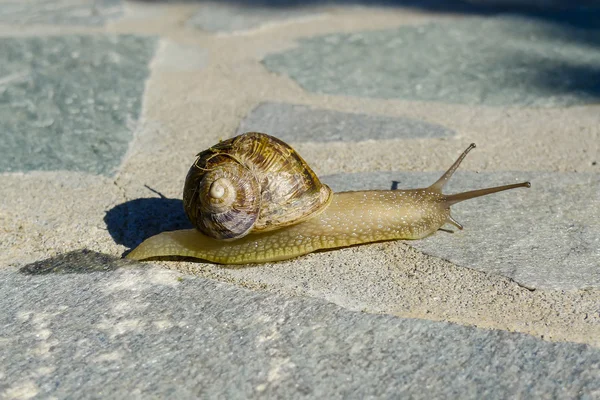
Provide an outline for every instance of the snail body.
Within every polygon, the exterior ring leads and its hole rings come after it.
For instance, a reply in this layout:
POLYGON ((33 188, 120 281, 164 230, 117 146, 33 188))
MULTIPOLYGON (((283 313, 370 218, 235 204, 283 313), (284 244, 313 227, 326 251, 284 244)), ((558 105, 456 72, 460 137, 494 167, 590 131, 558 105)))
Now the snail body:
MULTIPOLYGON (((222 157, 239 161, 241 157, 237 154, 223 156, 221 150, 236 147, 235 142, 248 140, 255 143, 249 147, 268 157, 258 157, 260 168, 273 163, 279 169, 278 157, 261 147, 272 141, 279 147, 282 143, 292 151, 284 150, 284 160, 294 159, 292 165, 301 169, 299 177, 287 172, 275 173, 264 179, 258 178, 264 187, 277 188, 278 184, 270 181, 282 176, 290 179, 292 190, 287 187, 290 183, 282 184, 281 195, 267 193, 258 195, 261 204, 270 198, 282 198, 283 206, 270 204, 270 212, 258 211, 253 226, 248 226, 244 212, 241 227, 234 223, 234 233, 223 232, 220 225, 214 235, 208 228, 217 218, 212 218, 211 223, 192 229, 164 232, 147 239, 126 256, 138 260, 156 257, 175 256, 191 257, 224 264, 243 264, 285 260, 319 250, 337 248, 378 241, 402 239, 421 239, 435 232, 445 224, 450 223, 462 230, 461 225, 450 216, 450 206, 461 201, 497 192, 520 187, 530 187, 529 182, 507 185, 450 195, 443 194, 442 189, 468 153, 475 145, 471 144, 440 179, 427 188, 404 190, 375 190, 332 193, 326 185, 322 184, 306 164, 291 148, 280 141, 265 134, 248 133, 224 142, 200 154, 188 174, 184 191, 184 207, 192 222, 197 221, 206 207, 192 200, 201 194, 222 198, 225 192, 219 189, 211 190, 212 184, 200 183, 201 177, 214 170, 214 165, 203 161, 222 157), (311 210, 307 213, 293 207, 304 207, 311 210), (295 199, 307 195, 308 199, 295 199), (277 221, 284 221, 280 227, 277 221)), ((252 170, 255 166, 245 167, 252 170)))

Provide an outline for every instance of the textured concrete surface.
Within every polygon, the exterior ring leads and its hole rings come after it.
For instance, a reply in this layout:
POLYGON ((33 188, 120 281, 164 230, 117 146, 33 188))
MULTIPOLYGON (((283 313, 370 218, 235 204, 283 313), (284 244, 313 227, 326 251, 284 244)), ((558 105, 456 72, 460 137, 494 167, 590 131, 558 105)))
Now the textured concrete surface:
POLYGON ((427 396, 469 398, 597 398, 600 338, 599 230, 600 118, 596 9, 539 12, 503 1, 502 12, 462 2, 415 3, 406 8, 379 2, 331 2, 324 8, 262 8, 254 2, 140 1, 31 1, 0 1, 0 187, 0 309, 0 378, 0 398, 67 397, 80 393, 103 398, 219 395, 227 397, 412 397, 427 396), (120 257, 148 237, 162 231, 189 227, 180 202, 185 175, 196 153, 241 130, 263 130, 286 139, 325 181, 337 190, 423 186, 432 183, 471 141, 478 144, 450 183, 447 193, 531 179, 534 186, 455 205, 452 213, 466 228, 415 242, 394 241, 316 253, 284 262, 236 268, 180 259, 129 264, 120 257))
POLYGON ((20 271, 11 268, 0 271, 0 290, 3 294, 0 336, 6 350, 0 354, 0 392, 5 397, 86 397, 92 393, 102 398, 164 396, 182 398, 205 397, 249 398, 270 397, 301 398, 394 398, 400 394, 416 398, 468 396, 491 398, 552 396, 564 398, 578 397, 585 393, 591 398, 600 395, 600 350, 588 346, 569 343, 550 343, 525 335, 457 326, 447 323, 398 318, 352 312, 316 299, 262 294, 156 267, 142 266, 132 267, 121 261, 112 261, 96 253, 79 253, 59 260, 62 270, 40 271, 41 265, 20 271), (96 270, 108 265, 106 273, 96 270))
POLYGON ((315 109, 300 105, 264 103, 257 106, 241 123, 237 130, 238 134, 251 131, 267 132, 285 141, 294 142, 331 142, 336 141, 346 142, 372 140, 408 139, 423 138, 441 138, 456 135, 453 131, 444 127, 422 121, 405 118, 391 118, 383 116, 375 116, 363 114, 344 113, 335 111, 315 109))

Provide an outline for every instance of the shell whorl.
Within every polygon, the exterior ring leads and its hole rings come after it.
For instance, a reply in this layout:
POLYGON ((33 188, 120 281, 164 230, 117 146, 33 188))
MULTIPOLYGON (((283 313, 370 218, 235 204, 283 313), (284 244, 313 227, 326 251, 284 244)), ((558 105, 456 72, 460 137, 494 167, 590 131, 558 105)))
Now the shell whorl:
POLYGON ((230 239, 243 236, 251 230, 257 220, 260 207, 260 187, 253 174, 248 169, 241 165, 237 161, 225 156, 217 156, 210 160, 209 170, 204 173, 195 186, 197 190, 193 196, 203 200, 195 202, 195 207, 191 207, 188 216, 200 231, 207 233, 212 237, 219 239, 230 239))
POLYGON ((332 193, 330 188, 322 183, 306 163, 290 146, 275 138, 262 133, 250 132, 219 143, 198 155, 187 176, 183 196, 185 211, 191 221, 203 234, 218 239, 230 239, 242 237, 252 231, 267 231, 294 224, 305 220, 322 212, 331 203, 332 193))

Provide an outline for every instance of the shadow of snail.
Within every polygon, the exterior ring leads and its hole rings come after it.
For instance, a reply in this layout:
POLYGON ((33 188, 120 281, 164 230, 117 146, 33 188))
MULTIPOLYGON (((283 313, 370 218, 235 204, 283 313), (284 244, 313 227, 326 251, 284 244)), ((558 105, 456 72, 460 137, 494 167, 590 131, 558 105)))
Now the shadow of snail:
POLYGON ((420 239, 432 234, 447 223, 463 228, 450 214, 450 207, 458 202, 510 189, 531 186, 526 182, 448 195, 442 193, 443 188, 466 156, 476 146, 472 143, 448 170, 431 186, 419 189, 354 191, 334 193, 327 185, 322 184, 308 165, 291 147, 278 139, 262 133, 249 132, 222 142, 200 153, 188 173, 184 187, 183 204, 187 216, 195 228, 163 232, 147 239, 126 256, 131 259, 140 260, 150 258, 173 256, 191 257, 224 264, 239 264, 269 262, 288 259, 319 250, 337 248, 380 241, 403 239, 420 239))

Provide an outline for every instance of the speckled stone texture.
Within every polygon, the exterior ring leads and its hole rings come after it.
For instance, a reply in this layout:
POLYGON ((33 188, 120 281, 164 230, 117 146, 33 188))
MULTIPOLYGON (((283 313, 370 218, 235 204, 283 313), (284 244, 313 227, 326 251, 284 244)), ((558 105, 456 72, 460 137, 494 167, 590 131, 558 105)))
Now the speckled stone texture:
POLYGON ((545 106, 550 107, 575 105, 594 102, 600 93, 600 28, 588 30, 518 17, 473 18, 456 22, 437 22, 377 31, 337 34, 300 39, 297 48, 267 56, 263 61, 266 67, 275 72, 289 75, 307 90, 319 93, 391 99, 395 98, 422 101, 438 101, 464 104, 545 106))
POLYGON ((0 271, 1 308, 0 333, 5 351, 0 353, 0 374, 5 377, 0 384, 0 393, 7 397, 85 397, 94 392, 104 398, 163 396, 182 398, 201 397, 252 398, 276 397, 289 398, 393 398, 406 395, 412 398, 469 397, 501 398, 547 396, 569 398, 586 393, 592 398, 600 394, 600 351, 589 346, 566 343, 550 343, 525 335, 463 327, 445 323, 405 319, 352 312, 315 299, 261 294, 151 266, 133 267, 125 265, 112 271, 90 273, 96 263, 107 264, 105 256, 89 253, 80 253, 62 261, 63 270, 37 275, 34 269, 18 271, 11 268, 0 271))
POLYGON ((453 131, 442 126, 408 118, 395 118, 362 114, 344 113, 330 110, 316 109, 301 105, 274 103, 263 103, 258 106, 243 120, 238 128, 237 133, 241 134, 250 131, 267 132, 285 141, 294 142, 330 142, 334 141, 351 142, 370 140, 381 140, 427 138, 441 138, 456 135, 453 131))
POLYGON ((15 24, 49 24, 72 25, 102 25, 108 21, 117 18, 123 14, 123 0, 2 0, 0 3, 2 10, 0 13, 0 21, 15 24))
POLYGON ((246 0, 240 1, 0 0, 0 387, 0 398, 392 398, 600 398, 600 265, 600 87, 599 8, 580 9, 581 1, 541 0, 421 1, 346 1, 246 0), (478 143, 449 184, 446 193, 530 180, 533 186, 453 205, 453 215, 466 229, 452 233, 441 231, 422 241, 390 241, 314 253, 282 262, 232 267, 179 258, 132 263, 121 258, 147 237, 163 231, 190 228, 180 200, 186 174, 197 153, 243 130, 264 131, 290 143, 324 181, 337 190, 420 187, 433 183, 469 143, 478 143))
POLYGON ((78 35, 74 36, 53 36, 42 38, 0 38, 0 131, 1 143, 0 171, 65 170, 104 174, 111 174, 116 170, 132 138, 141 107, 145 81, 149 73, 148 64, 154 52, 155 39, 129 35, 111 36, 78 35))

